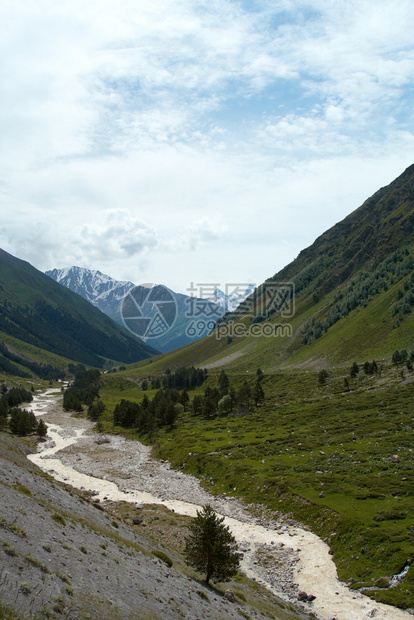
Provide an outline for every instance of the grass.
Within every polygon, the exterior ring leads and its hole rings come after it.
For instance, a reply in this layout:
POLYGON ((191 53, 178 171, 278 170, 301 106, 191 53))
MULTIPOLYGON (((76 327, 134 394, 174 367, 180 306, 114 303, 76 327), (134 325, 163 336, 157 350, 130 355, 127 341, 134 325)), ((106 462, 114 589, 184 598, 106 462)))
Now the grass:
MULTIPOLYGON (((186 413, 181 415, 174 429, 162 430, 152 439, 155 457, 169 460, 173 466, 198 476, 209 492, 240 496, 248 503, 262 504, 271 510, 290 514, 329 542, 341 581, 356 578, 355 587, 373 586, 377 580, 398 573, 412 554, 414 535, 413 476, 414 453, 412 445, 414 377, 406 369, 403 381, 399 367, 384 366, 380 374, 368 376, 361 371, 356 379, 349 379, 350 391, 343 392, 345 370, 331 367, 325 386, 318 385, 318 371, 286 371, 264 376, 263 385, 266 397, 264 405, 244 414, 233 414, 206 419, 186 413), (400 458, 399 462, 392 462, 396 453, 400 458)), ((411 568, 404 581, 392 590, 367 592, 377 600, 388 600, 401 607, 414 607, 414 574, 411 568)), ((103 393, 105 402, 114 403, 120 396, 113 384, 105 386, 103 393)), ((238 385, 248 374, 228 372, 233 385, 238 385)), ((145 393, 132 386, 130 398, 139 401, 145 393)), ((110 430, 111 405, 107 406, 105 426, 110 430)), ((213 386, 219 373, 210 372, 209 383, 213 386)), ((138 437, 132 428, 125 432, 130 438, 138 437)))
POLYGON ((14 489, 19 492, 30 497, 32 495, 30 490, 26 487, 23 485, 19 483, 15 483, 13 486, 14 489))
POLYGON ((22 538, 26 538, 27 536, 26 532, 19 526, 14 522, 7 522, 7 520, 2 516, 0 516, 0 526, 12 533, 17 535, 21 537, 22 538))
POLYGON ((66 522, 62 515, 56 513, 52 515, 52 519, 57 523, 63 527, 67 526, 66 525, 66 522))
MULTIPOLYGON (((68 364, 72 362, 73 364, 73 360, 58 355, 25 342, 22 340, 15 338, 4 332, 0 332, 0 340, 6 344, 11 350, 16 352, 23 357, 40 364, 50 365, 61 369, 66 369, 68 364)), ((36 376, 34 380, 36 383, 43 381, 36 376)))
POLYGON ((16 557, 18 555, 14 547, 14 546, 9 543, 4 541, 3 543, 3 547, 6 554, 12 557, 16 557))
POLYGON ((42 572, 46 573, 50 573, 50 572, 47 566, 42 562, 30 554, 27 555, 23 558, 30 564, 35 567, 40 569, 42 572))
POLYGON ((172 567, 173 566, 173 562, 169 556, 162 551, 158 550, 154 550, 153 552, 154 556, 155 556, 163 561, 168 567, 172 567))
POLYGON ((22 616, 13 609, 10 607, 0 599, 0 618, 3 620, 23 620, 22 616))
POLYGON ((19 588, 19 589, 23 594, 27 595, 31 593, 32 589, 32 587, 30 583, 28 582, 21 582, 19 588))

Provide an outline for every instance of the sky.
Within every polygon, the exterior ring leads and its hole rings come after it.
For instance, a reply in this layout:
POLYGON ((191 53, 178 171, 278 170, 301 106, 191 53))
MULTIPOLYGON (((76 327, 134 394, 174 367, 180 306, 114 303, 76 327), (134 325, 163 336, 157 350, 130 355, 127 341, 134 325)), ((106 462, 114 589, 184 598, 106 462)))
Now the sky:
POLYGON ((0 6, 0 247, 44 270, 75 265, 101 271, 117 279, 140 283, 162 283, 180 293, 203 284, 259 284, 274 275, 326 230, 358 207, 379 188, 388 184, 414 162, 414 2, 408 0, 90 0, 3 0, 0 6))

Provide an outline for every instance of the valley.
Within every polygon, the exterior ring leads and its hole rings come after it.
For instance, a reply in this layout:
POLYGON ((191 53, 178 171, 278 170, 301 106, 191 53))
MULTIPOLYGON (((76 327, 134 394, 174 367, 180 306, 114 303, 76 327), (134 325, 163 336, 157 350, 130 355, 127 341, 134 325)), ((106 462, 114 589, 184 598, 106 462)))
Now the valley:
MULTIPOLYGON (((180 590, 179 618, 194 606, 201 618, 270 617, 287 620, 316 616, 319 620, 401 619, 414 614, 414 477, 413 415, 414 377, 414 169, 413 165, 388 186, 380 189, 345 219, 328 230, 292 262, 256 288, 238 307, 220 315, 205 337, 185 345, 183 322, 163 338, 179 337, 160 351, 127 331, 80 296, 19 259, 0 251, 0 301, 1 441, 7 454, 5 470, 17 459, 19 471, 3 481, 3 527, 10 539, 2 540, 8 567, 3 575, 3 594, 9 583, 19 584, 20 558, 34 557, 25 549, 10 551, 12 529, 24 510, 26 529, 50 520, 45 504, 32 522, 28 515, 35 501, 38 476, 45 475, 48 498, 53 475, 60 495, 53 505, 56 515, 74 491, 95 511, 103 515, 152 554, 172 555, 180 590), (197 508, 208 503, 226 519, 244 552, 242 571, 230 584, 246 607, 222 609, 224 585, 205 592, 199 577, 186 566, 183 557, 183 533, 197 508), (23 386, 34 394, 33 411, 49 425, 46 442, 32 414, 13 411, 11 388, 23 386), (181 577, 189 578, 203 604, 183 594, 181 577), (19 415, 28 418, 28 439, 16 439, 19 415), (60 405, 62 379, 72 383, 60 405), (29 454, 29 459, 16 458, 16 454, 29 454)), ((163 617, 155 596, 154 574, 143 571, 148 585, 148 617, 163 617)), ((19 591, 14 605, 29 618, 36 600, 19 591)), ((121 617, 132 617, 132 589, 126 612, 113 581, 111 591, 121 617)), ((73 581, 74 592, 83 596, 84 574, 81 570, 73 581)), ((99 274, 104 296, 119 284, 99 274)), ((56 594, 56 567, 46 586, 56 594)), ((43 548, 36 548, 46 567, 43 548)), ((60 594, 69 606, 68 592, 60 594)), ((55 564, 59 557, 45 557, 55 564)))
POLYGON ((54 399, 53 390, 34 399, 33 410, 47 421, 49 439, 38 453, 30 456, 31 460, 58 480, 93 493, 94 501, 157 505, 161 504, 176 513, 194 517, 197 508, 209 501, 217 512, 224 515, 244 554, 241 568, 246 575, 257 580, 280 597, 290 603, 296 602, 299 590, 304 590, 317 596, 307 610, 313 610, 317 617, 323 619, 331 618, 333 613, 338 620, 361 617, 375 610, 375 617, 381 619, 406 619, 410 614, 375 603, 358 592, 354 592, 338 581, 335 567, 326 544, 308 530, 304 530, 290 519, 281 518, 267 523, 267 527, 238 501, 222 495, 213 496, 201 488, 197 479, 171 469, 168 463, 153 460, 149 455, 150 449, 136 441, 127 440, 119 436, 97 435, 91 432, 91 424, 81 418, 70 416, 58 408, 48 413, 48 406, 54 399), (275 565, 282 548, 291 549, 287 564, 274 573, 264 566, 260 567, 260 554, 275 555, 275 565))

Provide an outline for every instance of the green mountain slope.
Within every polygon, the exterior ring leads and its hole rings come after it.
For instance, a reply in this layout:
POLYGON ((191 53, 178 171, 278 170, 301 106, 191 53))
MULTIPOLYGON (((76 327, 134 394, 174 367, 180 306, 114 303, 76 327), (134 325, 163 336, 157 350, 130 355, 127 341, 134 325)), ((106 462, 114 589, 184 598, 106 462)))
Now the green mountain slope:
POLYGON ((388 186, 381 189, 365 201, 363 205, 322 235, 308 248, 302 251, 296 259, 274 277, 282 281, 296 280, 299 293, 311 284, 319 293, 328 293, 362 268, 369 268, 380 263, 395 251, 414 242, 414 164, 388 186))
POLYGON ((297 258, 258 288, 237 312, 226 316, 217 330, 207 338, 161 358, 152 369, 185 365, 225 365, 240 370, 259 367, 271 371, 283 367, 301 365, 319 367, 328 364, 347 364, 356 359, 363 361, 368 358, 389 356, 395 349, 414 348, 414 164, 388 186, 379 190, 359 208, 319 237, 311 246, 301 252, 297 258), (295 290, 293 316, 284 317, 269 300, 269 291, 274 283, 293 283, 295 290))
POLYGON ((0 331, 12 337, 50 352, 80 362, 99 367, 103 366, 104 358, 129 363, 144 359, 157 353, 154 349, 132 335, 78 295, 58 284, 26 262, 16 258, 0 249, 0 331))

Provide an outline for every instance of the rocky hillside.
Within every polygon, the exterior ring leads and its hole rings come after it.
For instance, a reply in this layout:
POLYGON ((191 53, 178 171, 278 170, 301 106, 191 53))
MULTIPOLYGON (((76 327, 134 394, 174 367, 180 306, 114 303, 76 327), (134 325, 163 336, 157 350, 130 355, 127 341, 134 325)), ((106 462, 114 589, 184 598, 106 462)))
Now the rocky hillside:
POLYGON ((165 523, 166 528, 176 527, 174 514, 161 507, 134 509, 141 526, 128 525, 122 518, 116 504, 103 507, 88 496, 58 483, 42 472, 27 459, 28 444, 6 433, 0 432, 0 617, 4 619, 63 618, 103 620, 129 620, 195 618, 216 620, 249 617, 260 619, 270 616, 282 620, 297 620, 304 617, 283 609, 275 598, 255 584, 251 588, 245 578, 230 585, 237 593, 234 603, 224 598, 225 584, 221 588, 208 587, 187 570, 182 559, 174 550, 168 549, 151 536, 150 522, 165 523), (144 515, 149 527, 144 529, 140 515, 144 515))

